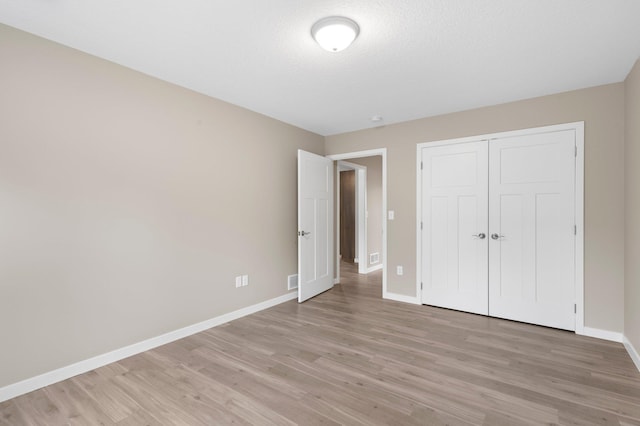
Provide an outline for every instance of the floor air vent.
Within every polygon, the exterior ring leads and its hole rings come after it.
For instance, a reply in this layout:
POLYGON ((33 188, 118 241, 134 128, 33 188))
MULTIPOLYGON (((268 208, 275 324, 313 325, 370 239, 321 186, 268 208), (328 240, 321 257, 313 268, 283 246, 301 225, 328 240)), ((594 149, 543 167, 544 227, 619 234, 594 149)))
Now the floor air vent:
POLYGON ((296 274, 292 275, 289 275, 287 280, 288 286, 288 290, 293 290, 298 288, 298 275, 296 274))

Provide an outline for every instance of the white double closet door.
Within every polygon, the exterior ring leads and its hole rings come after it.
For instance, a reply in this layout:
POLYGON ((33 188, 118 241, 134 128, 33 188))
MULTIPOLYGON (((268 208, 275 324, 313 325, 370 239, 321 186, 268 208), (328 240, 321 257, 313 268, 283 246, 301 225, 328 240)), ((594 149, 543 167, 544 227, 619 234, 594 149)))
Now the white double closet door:
POLYGON ((575 331, 575 165, 576 139, 574 130, 565 130, 427 147, 421 148, 421 255, 422 303, 459 310, 575 331))

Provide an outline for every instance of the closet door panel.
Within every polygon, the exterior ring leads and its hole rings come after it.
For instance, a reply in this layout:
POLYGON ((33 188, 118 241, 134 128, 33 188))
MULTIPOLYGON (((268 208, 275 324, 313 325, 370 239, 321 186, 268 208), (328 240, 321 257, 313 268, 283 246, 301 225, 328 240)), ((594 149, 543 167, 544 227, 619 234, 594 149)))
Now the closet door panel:
POLYGON ((421 303, 487 315, 488 310, 487 253, 488 198, 487 141, 478 141, 468 143, 422 148, 421 158, 423 166, 421 182, 421 210, 423 226, 421 238, 422 256, 421 262, 423 286, 421 303))
POLYGON ((575 185, 575 131, 569 130, 490 140, 489 148, 489 315, 547 326, 571 330, 575 329, 574 299, 575 285, 574 213, 575 185))

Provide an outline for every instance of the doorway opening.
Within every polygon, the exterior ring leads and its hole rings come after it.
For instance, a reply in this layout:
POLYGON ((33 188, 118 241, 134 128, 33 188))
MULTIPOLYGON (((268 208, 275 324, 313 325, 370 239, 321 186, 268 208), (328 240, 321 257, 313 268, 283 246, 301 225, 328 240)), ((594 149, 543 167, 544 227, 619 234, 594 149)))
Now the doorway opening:
MULTIPOLYGON (((367 249, 367 220, 368 212, 367 194, 368 190, 367 179, 367 167, 360 164, 343 161, 337 161, 337 183, 336 209, 337 213, 336 217, 337 233, 339 244, 335 246, 339 249, 339 259, 343 262, 351 263, 357 265, 358 274, 368 274, 367 249)), ((381 179, 377 186, 381 187, 381 179)))
POLYGON ((358 275, 382 270, 382 298, 387 296, 387 242, 386 221, 387 199, 386 166, 386 148, 326 156, 336 162, 335 173, 336 190, 334 215, 335 219, 335 283, 340 283, 340 266, 342 261, 349 262, 352 258, 351 270, 355 269, 356 260, 358 275), (350 203, 352 207, 344 205, 350 203), (350 222, 342 224, 345 220, 350 222))

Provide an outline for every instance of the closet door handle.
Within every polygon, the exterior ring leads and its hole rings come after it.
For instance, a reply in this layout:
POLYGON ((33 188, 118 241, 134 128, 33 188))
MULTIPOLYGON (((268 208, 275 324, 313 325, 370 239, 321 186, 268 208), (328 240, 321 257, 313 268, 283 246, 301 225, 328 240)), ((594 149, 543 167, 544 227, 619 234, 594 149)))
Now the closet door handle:
POLYGON ((505 236, 501 235, 495 233, 491 235, 491 238, 494 240, 498 240, 502 238, 505 238, 503 237, 505 236))
POLYGON ((480 234, 476 234, 472 235, 474 238, 483 239, 487 236, 483 233, 478 233, 480 234))

